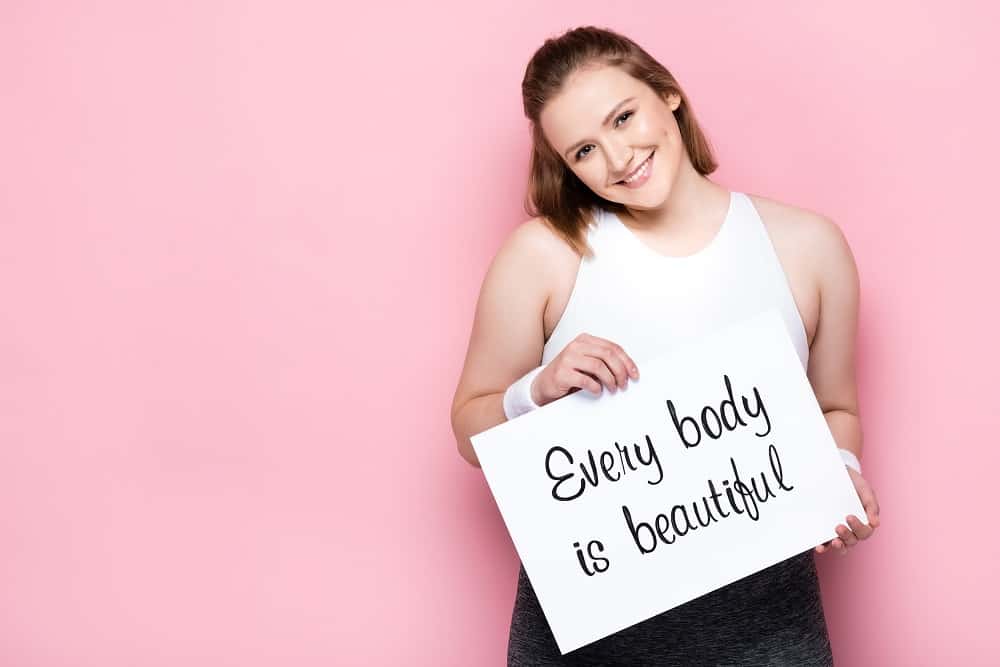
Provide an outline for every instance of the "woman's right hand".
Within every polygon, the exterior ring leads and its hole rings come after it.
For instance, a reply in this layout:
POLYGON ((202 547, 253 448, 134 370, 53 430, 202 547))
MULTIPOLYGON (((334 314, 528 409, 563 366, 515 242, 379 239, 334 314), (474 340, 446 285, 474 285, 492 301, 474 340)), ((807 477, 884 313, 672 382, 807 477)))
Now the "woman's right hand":
POLYGON ((539 407, 580 389, 585 389, 596 395, 600 395, 605 385, 612 392, 626 387, 629 378, 639 380, 637 365, 619 345, 606 339, 581 333, 572 340, 533 380, 531 390, 532 399, 539 407))

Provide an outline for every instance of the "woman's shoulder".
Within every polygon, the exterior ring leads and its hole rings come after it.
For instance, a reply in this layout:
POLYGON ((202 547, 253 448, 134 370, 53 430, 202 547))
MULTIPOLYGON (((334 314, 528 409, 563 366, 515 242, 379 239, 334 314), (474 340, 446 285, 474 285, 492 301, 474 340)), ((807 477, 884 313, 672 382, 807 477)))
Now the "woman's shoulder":
POLYGON ((508 233, 490 264, 485 280, 488 285, 494 285, 496 290, 508 296, 517 295, 524 299, 537 300, 543 307, 565 282, 575 276, 581 258, 565 239, 543 217, 533 217, 518 224, 508 233))
POLYGON ((829 256, 831 252, 842 253, 847 249, 847 240, 839 224, 828 216, 814 210, 755 194, 747 193, 773 241, 778 245, 795 248, 797 253, 813 255, 818 259, 829 256))
POLYGON ((833 280, 856 279, 857 270, 847 238, 840 225, 828 216, 813 210, 754 194, 747 193, 755 207, 780 257, 804 267, 809 267, 821 283, 833 280))
POLYGON ((534 243, 538 244, 538 249, 551 251, 558 253, 568 251, 575 253, 572 247, 552 222, 543 216, 535 216, 521 223, 517 231, 531 238, 534 243))
POLYGON ((574 272, 581 258, 577 252, 553 225, 544 216, 536 216, 521 222, 509 233, 498 253, 506 255, 518 263, 524 262, 536 266, 540 270, 553 269, 558 270, 565 266, 570 266, 574 272))

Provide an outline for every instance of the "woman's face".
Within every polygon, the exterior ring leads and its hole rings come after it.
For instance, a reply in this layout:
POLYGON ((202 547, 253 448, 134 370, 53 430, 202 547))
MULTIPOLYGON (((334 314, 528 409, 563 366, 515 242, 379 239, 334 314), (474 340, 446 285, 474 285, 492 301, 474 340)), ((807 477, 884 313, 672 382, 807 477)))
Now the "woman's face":
POLYGON ((547 103, 541 112, 540 121, 542 132, 570 170, 595 193, 604 198, 637 209, 649 209, 661 206, 667 200, 686 152, 673 112, 680 104, 680 95, 673 95, 665 102, 650 87, 616 67, 582 68, 570 76, 561 92, 547 103), (629 182, 623 182, 629 176, 635 177, 629 182))

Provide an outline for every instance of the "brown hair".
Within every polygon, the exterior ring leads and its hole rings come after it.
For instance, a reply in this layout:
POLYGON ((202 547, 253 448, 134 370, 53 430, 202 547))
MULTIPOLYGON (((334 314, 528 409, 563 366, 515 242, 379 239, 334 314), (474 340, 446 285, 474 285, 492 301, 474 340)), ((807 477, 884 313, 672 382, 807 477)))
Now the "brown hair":
POLYGON ((609 30, 586 25, 570 30, 556 38, 550 38, 534 53, 527 66, 522 83, 523 110, 531 125, 532 146, 525 209, 530 216, 543 216, 579 254, 592 255, 583 231, 590 222, 590 209, 595 206, 621 213, 625 205, 604 199, 587 187, 565 164, 543 135, 539 119, 545 104, 560 91, 569 76, 582 67, 602 64, 618 67, 633 77, 647 84, 665 100, 670 94, 678 94, 682 100, 674 113, 688 155, 695 170, 704 176, 718 168, 711 148, 696 119, 689 100, 672 74, 631 39, 609 30))

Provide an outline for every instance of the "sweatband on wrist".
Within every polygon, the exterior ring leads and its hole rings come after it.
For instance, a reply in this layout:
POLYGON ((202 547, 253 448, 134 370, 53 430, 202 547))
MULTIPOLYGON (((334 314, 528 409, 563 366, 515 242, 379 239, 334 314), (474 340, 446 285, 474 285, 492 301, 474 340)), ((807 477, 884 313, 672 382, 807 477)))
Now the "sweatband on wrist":
POLYGON ((540 407, 533 400, 531 396, 531 385, 533 380, 546 366, 542 365, 530 371, 510 385, 503 396, 503 407, 505 414, 509 420, 540 407))
POLYGON ((842 459, 846 465, 853 468, 856 472, 861 473, 861 466, 859 461, 854 453, 844 448, 838 448, 842 459))

